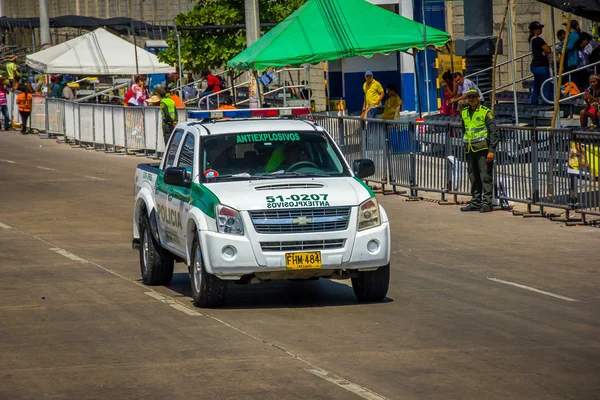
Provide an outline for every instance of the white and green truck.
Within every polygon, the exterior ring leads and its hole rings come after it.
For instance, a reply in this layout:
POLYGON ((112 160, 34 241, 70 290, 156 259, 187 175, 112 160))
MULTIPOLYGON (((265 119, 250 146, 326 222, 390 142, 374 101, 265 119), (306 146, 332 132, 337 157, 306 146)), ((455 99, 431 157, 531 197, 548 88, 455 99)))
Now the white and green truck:
POLYGON ((309 109, 280 109, 189 112, 196 122, 179 123, 173 132, 160 164, 139 164, 135 177, 135 201, 133 221, 133 246, 139 250, 142 279, 146 285, 168 285, 172 279, 174 262, 185 262, 189 271, 194 305, 200 307, 217 307, 224 302, 228 282, 251 283, 285 279, 351 279, 355 294, 360 301, 381 301, 386 297, 390 276, 390 229, 387 215, 368 186, 361 179, 374 174, 374 162, 365 159, 355 160, 351 169, 336 144, 323 128, 311 122, 293 118, 309 109))

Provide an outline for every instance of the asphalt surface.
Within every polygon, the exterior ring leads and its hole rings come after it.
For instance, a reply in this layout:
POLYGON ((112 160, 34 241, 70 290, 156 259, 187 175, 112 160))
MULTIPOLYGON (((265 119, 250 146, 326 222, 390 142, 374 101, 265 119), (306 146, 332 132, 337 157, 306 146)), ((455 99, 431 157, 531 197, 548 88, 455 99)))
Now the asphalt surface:
POLYGON ((393 243, 391 287, 386 301, 375 304, 357 304, 349 282, 318 281, 274 283, 231 287, 225 308, 202 311, 191 306, 189 279, 184 264, 177 264, 175 277, 169 287, 146 287, 140 283, 139 254, 131 249, 134 169, 144 158, 89 151, 30 136, 0 132, 0 399, 444 399, 600 399, 600 229, 566 226, 541 219, 522 219, 505 212, 460 214, 457 206, 442 206, 429 202, 411 202, 395 196, 379 197, 391 219, 393 243))

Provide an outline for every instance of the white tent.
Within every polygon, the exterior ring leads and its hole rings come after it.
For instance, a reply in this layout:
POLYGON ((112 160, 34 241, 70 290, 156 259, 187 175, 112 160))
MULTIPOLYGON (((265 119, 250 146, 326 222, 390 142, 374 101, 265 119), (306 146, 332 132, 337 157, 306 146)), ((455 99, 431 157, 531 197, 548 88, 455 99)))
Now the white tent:
POLYGON ((100 28, 94 31, 42 51, 27 56, 27 65, 32 69, 46 73, 53 74, 96 75, 130 75, 138 73, 143 74, 159 74, 175 72, 175 68, 163 63, 159 62, 157 56, 141 48, 137 48, 138 69, 136 67, 135 48, 133 44, 100 28))

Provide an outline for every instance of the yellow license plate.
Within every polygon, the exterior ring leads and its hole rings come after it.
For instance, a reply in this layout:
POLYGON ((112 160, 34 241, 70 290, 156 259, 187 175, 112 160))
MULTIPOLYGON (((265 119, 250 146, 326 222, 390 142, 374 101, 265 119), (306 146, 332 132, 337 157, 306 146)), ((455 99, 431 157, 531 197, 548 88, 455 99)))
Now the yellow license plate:
POLYGON ((285 254, 286 261, 286 265, 287 269, 295 270, 310 269, 318 269, 322 268, 321 252, 316 252, 310 252, 288 253, 285 254))

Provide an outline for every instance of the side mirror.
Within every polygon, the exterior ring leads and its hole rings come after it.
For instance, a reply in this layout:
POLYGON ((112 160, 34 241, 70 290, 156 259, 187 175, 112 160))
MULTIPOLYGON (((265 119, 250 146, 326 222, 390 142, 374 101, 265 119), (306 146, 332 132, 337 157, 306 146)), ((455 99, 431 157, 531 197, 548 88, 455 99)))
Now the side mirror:
POLYGON ((354 161, 353 168, 355 175, 359 178, 365 178, 371 176, 375 174, 375 166, 373 161, 369 159, 359 159, 354 161))
POLYGON ((191 180, 187 179, 187 173, 186 168, 182 167, 169 167, 164 171, 163 176, 164 183, 175 186, 189 188, 191 187, 191 180))

